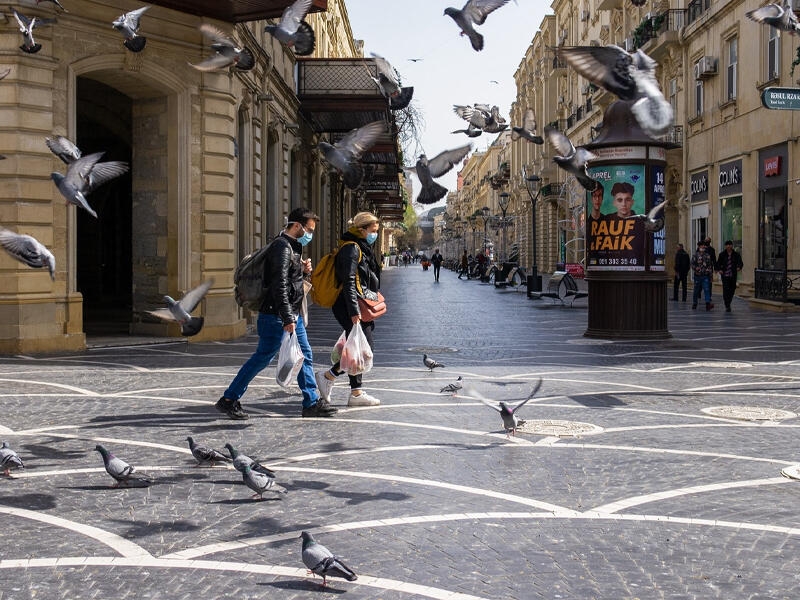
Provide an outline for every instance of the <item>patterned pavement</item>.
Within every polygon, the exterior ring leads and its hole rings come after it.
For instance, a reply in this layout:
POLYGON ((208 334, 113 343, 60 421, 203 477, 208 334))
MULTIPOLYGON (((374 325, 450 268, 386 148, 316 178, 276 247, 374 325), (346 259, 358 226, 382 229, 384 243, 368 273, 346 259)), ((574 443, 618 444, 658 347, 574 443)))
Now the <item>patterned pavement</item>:
MULTIPOLYGON (((386 270, 383 288, 390 311, 377 325, 375 367, 365 378, 365 389, 383 400, 380 408, 342 409, 335 419, 300 419, 300 396, 277 387, 271 365, 242 399, 252 419, 240 423, 221 418, 212 406, 256 344, 254 335, 231 342, 96 348, 76 355, 0 357, 0 436, 19 452, 27 469, 0 480, 0 600, 39 598, 372 598, 379 599, 798 598, 800 581, 794 559, 800 549, 799 482, 780 473, 800 463, 797 440, 800 406, 800 314, 762 311, 735 299, 733 313, 692 311, 688 304, 669 302, 671 340, 614 342, 585 338, 586 299, 566 308, 442 272, 440 284, 418 266, 386 270), (274 468, 289 494, 254 501, 231 466, 195 467, 185 437, 219 448, 227 442, 274 468), (302 565, 298 535, 308 529, 360 575, 354 583, 333 579, 324 590, 302 565), (94 446, 100 442, 156 480, 149 488, 112 489, 94 446), (540 377, 543 388, 519 413, 527 422, 515 437, 505 436, 498 415, 477 398, 513 401, 523 398, 540 377), (454 398, 438 391, 461 375, 466 389, 454 398), (430 373, 421 365, 423 351, 447 365, 430 373)), ((340 331, 327 311, 313 307, 309 330, 317 364, 322 368, 340 331)), ((348 395, 344 376, 333 390, 333 403, 343 405, 348 395)))

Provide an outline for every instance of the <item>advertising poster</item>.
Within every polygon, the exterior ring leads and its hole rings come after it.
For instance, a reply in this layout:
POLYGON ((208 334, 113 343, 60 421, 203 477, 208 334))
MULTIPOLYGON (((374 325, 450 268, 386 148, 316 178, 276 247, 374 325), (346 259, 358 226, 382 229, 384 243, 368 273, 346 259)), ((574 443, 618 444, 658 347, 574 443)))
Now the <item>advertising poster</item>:
POLYGON ((646 262, 646 242, 648 237, 644 229, 644 220, 628 217, 645 214, 646 205, 645 166, 641 164, 622 165, 590 166, 589 173, 599 184, 596 190, 587 194, 588 200, 586 226, 587 270, 624 271, 644 271, 646 262))
MULTIPOLYGON (((652 260, 650 263, 649 270, 654 271, 665 271, 666 239, 666 229, 662 227, 659 231, 653 232, 652 236, 652 260)), ((651 167, 652 195, 652 203, 650 208, 657 206, 665 201, 665 193, 664 170, 663 165, 654 165, 651 167)), ((658 216, 664 218, 663 210, 658 216)))

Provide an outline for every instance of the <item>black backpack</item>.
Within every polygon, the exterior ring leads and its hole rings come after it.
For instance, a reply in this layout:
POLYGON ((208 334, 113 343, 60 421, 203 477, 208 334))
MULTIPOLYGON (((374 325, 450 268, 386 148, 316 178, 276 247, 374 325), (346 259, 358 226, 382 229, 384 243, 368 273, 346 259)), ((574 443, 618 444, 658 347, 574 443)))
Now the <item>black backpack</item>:
POLYGON ((256 312, 260 310, 266 296, 266 286, 264 280, 264 264, 268 250, 275 241, 280 238, 275 238, 270 243, 258 250, 244 257, 236 269, 234 275, 234 293, 237 304, 242 307, 256 312))

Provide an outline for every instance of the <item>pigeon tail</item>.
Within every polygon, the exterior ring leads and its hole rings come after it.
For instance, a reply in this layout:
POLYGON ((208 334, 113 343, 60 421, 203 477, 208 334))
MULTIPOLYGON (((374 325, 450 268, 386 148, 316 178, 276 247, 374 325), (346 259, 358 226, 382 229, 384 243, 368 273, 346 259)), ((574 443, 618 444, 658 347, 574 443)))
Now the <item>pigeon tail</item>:
POLYGON ((448 189, 433 181, 431 184, 422 188, 415 201, 421 204, 432 204, 437 202, 446 196, 448 189))
POLYGON ((255 59, 252 53, 246 48, 242 48, 237 57, 235 63, 235 67, 240 71, 248 71, 252 69, 255 65, 255 59))
POLYGON ((484 46, 484 39, 482 35, 476 31, 472 30, 468 35, 469 35, 470 42, 472 46, 475 51, 481 51, 484 46))
POLYGON ((338 577, 346 579, 348 581, 353 581, 357 580, 357 574, 335 557, 327 557, 322 564, 322 574, 326 577, 338 577))
POLYGON ((348 168, 343 172, 344 184, 348 189, 356 189, 360 186, 364 176, 363 166, 356 161, 348 166, 348 168))
POLYGON ((296 39, 294 45, 294 51, 297 56, 307 56, 314 52, 315 44, 315 34, 312 27, 304 20, 302 20, 299 25, 296 35, 296 39))
POLYGON ((389 99, 389 106, 391 110, 400 110, 407 107, 413 97, 414 87, 402 87, 399 94, 389 99))
POLYGON ((38 43, 31 46, 28 46, 24 44, 18 47, 23 51, 29 54, 33 54, 37 53, 42 49, 42 45, 38 43))
POLYGON ((195 335, 199 333, 203 327, 204 321, 204 317, 192 317, 186 322, 181 324, 181 334, 186 337, 190 337, 195 335))
POLYGON ((137 53, 142 51, 145 47, 148 38, 141 36, 137 36, 131 39, 126 39, 123 41, 123 45, 132 52, 137 53))
POLYGON ((652 137, 657 137, 666 134, 673 123, 673 113, 671 105, 667 101, 660 102, 656 99, 645 97, 634 102, 630 109, 640 126, 646 133, 652 137))

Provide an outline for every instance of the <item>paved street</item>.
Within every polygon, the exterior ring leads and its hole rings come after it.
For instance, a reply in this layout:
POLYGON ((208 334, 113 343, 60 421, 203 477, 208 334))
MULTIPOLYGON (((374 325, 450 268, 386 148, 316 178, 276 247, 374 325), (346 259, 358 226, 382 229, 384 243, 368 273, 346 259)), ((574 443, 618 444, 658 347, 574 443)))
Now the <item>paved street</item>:
MULTIPOLYGON (((800 551, 800 482, 780 474, 800 462, 797 414, 800 410, 800 314, 759 311, 736 298, 732 312, 691 310, 689 303, 670 303, 670 340, 613 342, 585 338, 586 299, 569 309, 442 272, 440 284, 418 266, 385 270, 383 288, 390 312, 377 323, 375 368, 365 376, 365 390, 383 400, 379 408, 341 409, 335 419, 300 419, 300 397, 277 386, 271 365, 241 399, 252 419, 239 423, 222 418, 212 406, 256 344, 254 335, 228 343, 176 344, 97 348, 74 355, 0 357, 0 436, 19 452, 27 469, 0 480, 0 600, 97 598, 178 599, 254 598, 443 599, 797 599, 800 595, 797 555, 800 551), (289 494, 255 501, 232 466, 196 467, 185 440, 189 434, 204 445, 222 448, 226 442, 274 468, 289 494), (302 566, 299 535, 306 529, 360 575, 356 582, 332 579, 324 591, 302 566), (113 489, 94 446, 99 442, 156 480, 151 487, 113 489), (528 421, 515 437, 505 436, 499 415, 476 398, 514 401, 525 397, 539 378, 544 380, 538 395, 517 413, 528 421), (438 390, 461 375, 466 389, 454 398, 438 390), (423 351, 447 365, 430 373, 422 365, 423 351)), ((309 332, 320 369, 340 332, 328 311, 313 307, 309 332)), ((341 377, 332 395, 335 405, 347 401, 346 378, 341 377)))

